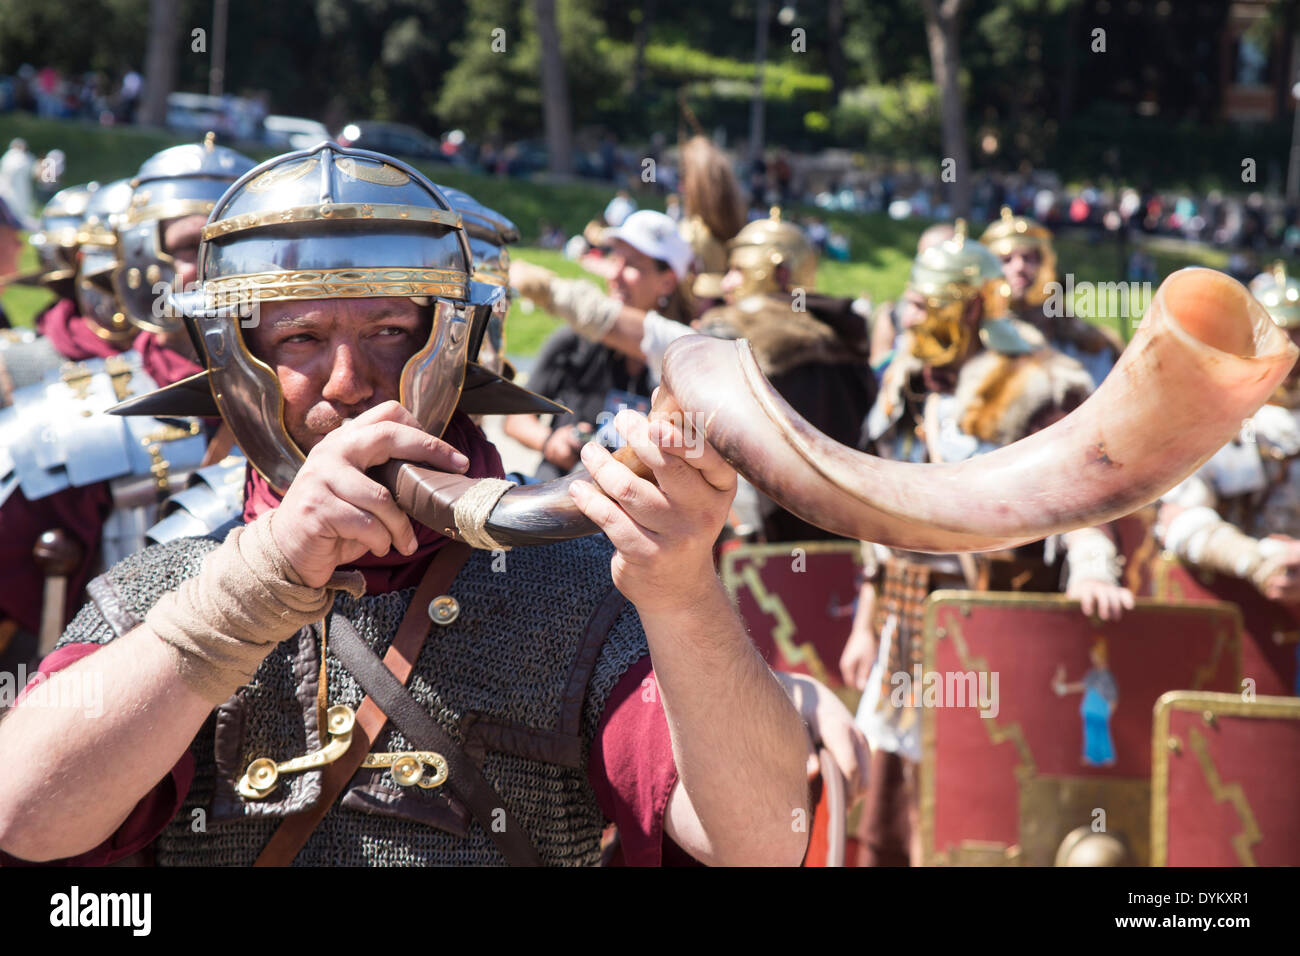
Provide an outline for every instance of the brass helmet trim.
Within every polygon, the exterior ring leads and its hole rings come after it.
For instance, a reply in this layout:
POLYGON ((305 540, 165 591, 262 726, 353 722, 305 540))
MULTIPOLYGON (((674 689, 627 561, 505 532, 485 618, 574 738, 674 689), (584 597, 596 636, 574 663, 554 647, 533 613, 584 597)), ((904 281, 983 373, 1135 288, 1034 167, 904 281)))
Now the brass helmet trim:
POLYGON ((471 281, 472 253, 461 219, 438 187, 412 167, 385 155, 323 143, 311 149, 288 153, 248 170, 231 185, 212 210, 199 254, 199 291, 172 296, 172 301, 192 322, 204 354, 214 399, 253 467, 280 493, 287 489, 306 457, 286 429, 283 391, 273 368, 252 353, 242 331, 261 303, 392 296, 410 298, 432 310, 428 338, 405 364, 399 378, 399 400, 431 435, 441 435, 456 409, 463 388, 471 331, 504 295, 503 287, 471 281), (410 208, 408 217, 324 216, 326 208, 378 209, 385 205, 410 208), (225 220, 240 223, 251 211, 264 221, 249 228, 210 229, 225 220), (321 214, 295 217, 294 212, 309 207, 321 214))
POLYGON ((815 289, 816 267, 816 252, 803 230, 796 225, 782 220, 779 207, 773 207, 768 218, 749 222, 729 243, 727 267, 741 272, 744 278, 736 294, 738 298, 784 291, 776 279, 776 268, 783 265, 788 271, 787 288, 815 289))

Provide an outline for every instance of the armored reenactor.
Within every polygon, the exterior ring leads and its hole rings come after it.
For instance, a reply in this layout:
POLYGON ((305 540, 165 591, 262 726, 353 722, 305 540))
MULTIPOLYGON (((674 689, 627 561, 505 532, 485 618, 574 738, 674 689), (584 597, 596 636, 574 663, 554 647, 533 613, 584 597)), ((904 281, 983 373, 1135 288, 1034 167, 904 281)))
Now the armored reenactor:
POLYGON ((66 189, 54 195, 42 212, 38 228, 29 238, 38 255, 39 270, 16 278, 20 284, 44 286, 57 296, 56 301, 36 317, 33 330, 13 330, 0 337, 0 407, 10 405, 15 391, 37 382, 65 362, 107 357, 127 350, 139 330, 129 325, 114 304, 111 294, 98 291, 97 279, 107 285, 114 259, 116 215, 123 211, 130 194, 130 186, 123 180, 115 190, 100 190, 98 182, 66 189), (101 305, 103 322, 94 309, 101 305), (90 243, 85 254, 81 253, 83 243, 90 243), (114 315, 121 324, 114 327, 114 315))
MULTIPOLYGON (((518 241, 518 228, 506 217, 459 190, 444 188, 443 193, 461 217, 473 259, 473 281, 503 288, 506 293, 495 302, 485 323, 473 332, 477 341, 471 341, 467 350, 468 360, 459 405, 478 424, 485 408, 500 413, 529 411, 550 412, 562 408, 543 398, 511 384, 516 373, 505 356, 505 321, 510 305, 508 244, 518 241)), ((211 533, 242 514, 247 460, 237 452, 192 474, 185 489, 170 497, 161 507, 162 519, 147 531, 147 541, 157 544, 211 533)), ((216 406, 190 409, 193 413, 220 416, 216 406)))
MULTIPOLYGON (((1001 264, 985 246, 966 237, 964 222, 958 221, 953 237, 923 250, 914 261, 907 294, 924 301, 924 319, 903 332, 865 426, 879 456, 913 462, 958 462, 1015 441, 1054 422, 1082 403, 1094 386, 1080 363, 1049 348, 1035 328, 1009 315, 1001 264)), ((917 858, 915 821, 916 765, 920 758, 920 713, 913 705, 898 706, 891 676, 909 672, 922 661, 922 608, 929 592, 945 587, 980 590, 999 587, 999 577, 1019 577, 1023 589, 1055 590, 1054 556, 1023 548, 998 568, 971 556, 918 554, 863 544, 864 571, 853 628, 840 662, 845 683, 864 692, 858 716, 872 743, 873 767, 867 814, 868 859, 876 865, 898 865, 917 858)), ((1115 541, 1100 529, 1082 529, 1065 535, 1067 592, 1083 599, 1086 614, 1098 609, 1107 618, 1132 605, 1132 596, 1119 586, 1115 541)))
MULTIPOLYGON (((654 309, 635 308, 582 280, 565 280, 528 263, 515 263, 510 276, 522 295, 540 300, 549 311, 565 319, 578 334, 645 362, 656 375, 668 345, 693 331, 725 338, 747 338, 763 372, 786 400, 813 425, 840 443, 855 446, 860 443, 862 421, 874 397, 874 381, 867 365, 868 336, 866 319, 855 311, 851 300, 816 294, 816 252, 802 231, 774 209, 770 217, 747 224, 730 243, 729 267, 718 286, 727 303, 709 310, 689 325, 666 317, 654 309)), ((738 496, 736 522, 740 533, 773 541, 827 538, 827 533, 780 510, 748 488, 749 494, 738 496)))
MULTIPOLYGON (((61 361, 38 382, 14 392, 12 405, 0 419, 0 567, 4 568, 0 599, 0 637, 7 636, 0 663, 9 668, 47 652, 82 599, 83 589, 92 575, 140 549, 165 497, 185 486, 189 473, 206 464, 207 435, 198 420, 122 419, 99 414, 112 405, 201 372, 184 327, 153 319, 153 300, 119 298, 114 277, 124 266, 155 275, 165 290, 177 269, 182 281, 194 280, 192 249, 186 265, 186 228, 194 237, 221 192, 253 163, 239 154, 209 143, 168 148, 145 162, 137 179, 104 186, 90 193, 84 221, 77 228, 74 279, 79 316, 65 308, 45 322, 51 342, 91 348, 102 342, 105 349, 73 364, 61 361), (148 248, 156 261, 146 261, 138 248, 127 265, 119 262, 118 230, 129 228, 163 239, 148 248), (133 202, 141 185, 155 203, 133 202), (154 323, 142 330, 144 314, 154 323)), ((50 242, 62 250, 69 239, 51 216, 50 242)))
POLYGON ((501 475, 500 457, 457 405, 469 342, 500 290, 471 280, 472 261, 459 214, 420 172, 388 156, 326 144, 273 159, 241 177, 216 206, 205 229, 194 318, 216 404, 252 464, 242 523, 227 533, 150 547, 104 575, 46 663, 49 690, 78 677, 79 659, 92 654, 113 720, 96 722, 70 710, 16 706, 1 724, 0 848, 22 859, 111 860, 154 836, 159 864, 388 864, 595 863, 605 821, 618 823, 626 862, 798 863, 806 843, 791 814, 806 809, 806 737, 797 712, 747 639, 712 568, 712 547, 734 494, 735 474, 712 450, 690 459, 671 425, 655 436, 636 414, 619 419, 631 447, 657 477, 658 491, 594 444, 583 454, 592 478, 574 486, 575 505, 609 535, 495 554, 470 550, 431 528, 415 527, 366 471, 394 457, 475 476, 501 475), (51 790, 45 770, 52 758, 68 770, 51 790), (207 829, 191 827, 191 809, 206 811, 207 829), (113 839, 129 818, 139 839, 113 839))
MULTIPOLYGON (((1300 471, 1295 466, 1300 453, 1300 373, 1294 368, 1270 401, 1245 423, 1238 438, 1220 450, 1200 470, 1164 497, 1156 527, 1157 540, 1168 550, 1194 567, 1250 581, 1264 597, 1275 601, 1300 602, 1300 471)), ((1252 293, 1293 341, 1300 341, 1300 282, 1289 276, 1280 262, 1250 283, 1252 293)))
POLYGON ((1060 309, 1049 304, 1057 277, 1057 259, 1051 231, 1033 219, 1015 215, 1004 205, 999 219, 988 226, 980 240, 1000 258, 1004 275, 1010 290, 1010 307, 1016 315, 1036 327, 1054 349, 1080 362, 1098 385, 1109 372, 1123 348, 1123 343, 1114 333, 1069 314, 1071 303, 1062 303, 1058 295, 1056 301, 1060 309))

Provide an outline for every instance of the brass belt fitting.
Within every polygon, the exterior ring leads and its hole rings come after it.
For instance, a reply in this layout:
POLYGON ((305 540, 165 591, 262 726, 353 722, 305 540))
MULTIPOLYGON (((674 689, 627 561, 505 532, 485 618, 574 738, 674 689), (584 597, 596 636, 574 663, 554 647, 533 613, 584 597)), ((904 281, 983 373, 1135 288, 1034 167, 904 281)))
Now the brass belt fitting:
POLYGON ((356 714, 347 705, 335 705, 327 711, 327 725, 331 740, 325 747, 303 756, 279 763, 269 758, 260 758, 251 762, 236 788, 240 795, 249 799, 262 799, 274 790, 281 774, 317 769, 338 760, 350 747, 356 714))
POLYGON ((418 786, 424 789, 431 789, 441 786, 449 778, 449 767, 444 757, 436 752, 411 751, 391 753, 369 753, 361 766, 365 768, 388 768, 391 776, 398 785, 403 787, 418 786), (426 777, 426 769, 432 769, 433 775, 426 777))

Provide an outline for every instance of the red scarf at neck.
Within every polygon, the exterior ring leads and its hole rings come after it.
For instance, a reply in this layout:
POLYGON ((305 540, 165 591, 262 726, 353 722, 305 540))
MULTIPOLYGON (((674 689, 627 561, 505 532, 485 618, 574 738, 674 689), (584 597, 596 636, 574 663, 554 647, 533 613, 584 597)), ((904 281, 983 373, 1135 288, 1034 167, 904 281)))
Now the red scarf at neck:
POLYGON ((78 315, 76 303, 72 300, 64 298, 59 300, 37 319, 37 330, 47 338, 59 354, 72 361, 82 361, 92 358, 104 358, 124 352, 127 347, 113 344, 95 333, 90 320, 78 315))
MULTIPOLYGON (((450 539, 413 520, 419 546, 416 552, 408 557, 394 549, 382 558, 368 553, 343 569, 360 569, 365 579, 368 594, 381 594, 417 585, 432 556, 450 539)), ((467 456, 470 463, 466 474, 472 477, 504 477, 504 470, 499 454, 480 429, 464 414, 457 412, 442 436, 450 445, 467 456)), ((250 464, 246 471, 244 521, 249 521, 278 506, 282 499, 250 464)))
POLYGON ((192 359, 163 344, 159 335, 151 332, 141 332, 133 342, 132 348, 140 354, 144 370, 161 388, 201 372, 203 368, 192 359))

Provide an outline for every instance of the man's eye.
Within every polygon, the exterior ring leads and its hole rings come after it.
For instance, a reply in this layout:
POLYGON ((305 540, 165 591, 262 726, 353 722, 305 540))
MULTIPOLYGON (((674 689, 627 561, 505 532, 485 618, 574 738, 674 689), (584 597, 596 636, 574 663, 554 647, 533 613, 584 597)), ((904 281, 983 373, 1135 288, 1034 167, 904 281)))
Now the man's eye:
POLYGON ((314 341, 314 337, 307 333, 296 333, 281 340, 281 344, 301 344, 314 341))
POLYGON ((386 327, 379 330, 376 334, 379 336, 390 337, 403 336, 409 334, 406 329, 398 327, 386 327))

